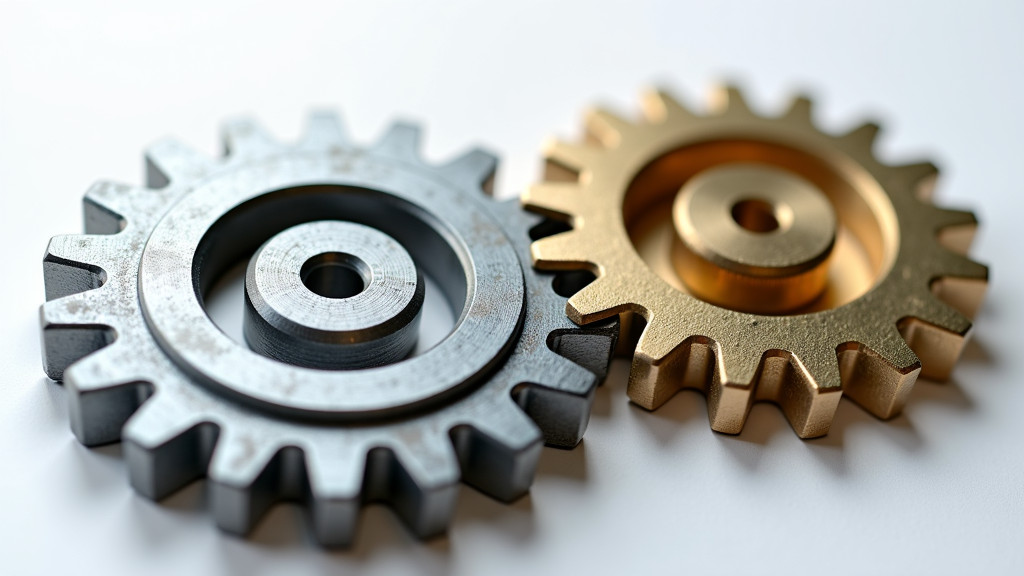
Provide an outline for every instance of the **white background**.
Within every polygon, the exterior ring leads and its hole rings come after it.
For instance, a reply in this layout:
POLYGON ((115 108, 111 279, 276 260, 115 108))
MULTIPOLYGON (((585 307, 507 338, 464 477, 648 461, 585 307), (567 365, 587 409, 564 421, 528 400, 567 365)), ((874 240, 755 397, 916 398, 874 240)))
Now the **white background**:
POLYGON ((1024 573, 1024 450, 1020 445, 1024 366, 1019 327, 1024 323, 1021 259, 1024 4, 1007 2, 642 2, 466 2, 280 3, 134 2, 3 2, 0 6, 0 227, 4 259, 0 296, 0 573, 166 574, 319 572, 509 574, 743 573, 1024 573), (464 488, 451 534, 425 544, 413 540, 386 509, 374 506, 365 513, 353 551, 327 553, 312 545, 296 506, 277 507, 247 541, 219 534, 206 511, 201 482, 158 505, 131 492, 118 446, 86 450, 69 433, 64 390, 43 378, 38 357, 37 308, 43 299, 41 256, 49 235, 80 231, 80 195, 98 177, 140 183, 143 145, 169 133, 214 154, 219 120, 238 113, 253 113, 282 138, 295 138, 310 106, 341 107, 356 138, 368 141, 398 115, 427 125, 426 156, 437 160, 477 142, 501 153, 500 193, 514 195, 538 175, 538 147, 547 135, 575 136, 583 106, 600 101, 635 114, 639 89, 653 83, 670 86, 696 106, 710 83, 724 78, 741 82, 757 108, 778 111, 795 89, 809 90, 817 99, 816 117, 826 129, 839 131, 869 117, 886 126, 878 154, 890 161, 933 158, 945 169, 937 198, 944 203, 975 208, 983 224, 973 254, 993 267, 993 281, 973 339, 950 383, 919 382, 902 417, 882 423, 844 400, 828 438, 798 441, 776 408, 759 404, 737 438, 709 431, 703 396, 683 392, 653 415, 627 404, 622 361, 598 396, 587 440, 573 452, 546 450, 531 495, 508 507, 464 488))

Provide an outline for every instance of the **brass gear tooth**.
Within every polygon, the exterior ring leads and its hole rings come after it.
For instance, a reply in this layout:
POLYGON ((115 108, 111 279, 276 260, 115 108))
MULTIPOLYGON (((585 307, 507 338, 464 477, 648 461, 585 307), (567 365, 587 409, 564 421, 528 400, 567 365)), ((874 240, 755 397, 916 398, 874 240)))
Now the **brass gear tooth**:
MULTIPOLYGON (((900 411, 919 373, 937 378, 947 375, 960 351, 987 281, 987 268, 964 257, 976 221, 970 213, 940 209, 916 200, 927 199, 937 170, 931 162, 888 167, 871 153, 879 127, 868 123, 843 136, 828 135, 813 125, 811 100, 798 96, 781 117, 767 118, 751 112, 738 89, 725 87, 714 91, 709 115, 694 115, 665 93, 652 92, 644 96, 645 123, 635 125, 635 134, 612 149, 563 144, 548 151, 548 160, 577 170, 570 188, 535 186, 523 202, 529 207, 561 216, 573 222, 575 230, 534 244, 535 263, 546 269, 591 268, 600 278, 569 302, 570 318, 583 323, 623 312, 640 313, 648 322, 634 353, 628 392, 633 403, 654 410, 682 387, 701 389, 707 395, 712 427, 722 432, 739 433, 752 401, 779 403, 797 434, 804 438, 826 434, 843 391, 873 414, 887 418, 900 411), (770 310, 764 303, 735 301, 729 292, 753 299, 768 292, 742 291, 728 274, 748 274, 743 260, 721 250, 722 237, 702 238, 705 230, 677 217, 677 211, 693 209, 698 195, 715 181, 711 170, 749 171, 752 163, 771 167, 757 176, 769 184, 786 180, 771 170, 803 177, 813 193, 824 194, 835 216, 836 228, 815 237, 824 253, 810 252, 822 269, 799 265, 806 270, 828 270, 824 293, 807 288, 807 300, 794 300, 798 305, 760 315, 742 310, 770 310), (701 289, 721 296, 722 305, 695 297, 699 292, 679 269, 691 261, 709 265, 701 289), (852 258, 850 268, 862 267, 860 279, 848 282, 832 272, 848 268, 832 258, 852 258), (859 264, 849 250, 858 250, 867 258, 859 264)), ((775 230, 789 230, 796 212, 778 211, 768 190, 753 202, 740 196, 722 212, 714 201, 726 195, 706 195, 705 214, 713 214, 730 228, 728 217, 765 242, 740 242, 755 255, 775 230)), ((765 268, 763 276, 774 278, 775 269, 765 268)), ((761 269, 750 276, 761 280, 761 269)))
POLYGON ((583 234, 574 230, 539 239, 531 245, 531 253, 535 268, 544 269, 584 269, 590 267, 589 256, 581 246, 578 238, 583 234))
POLYGON ((615 148, 629 133, 635 129, 634 125, 624 118, 605 108, 591 108, 584 114, 584 125, 589 136, 606 148, 615 148))
POLYGON ((881 128, 877 123, 871 122, 867 122, 856 127, 843 135, 839 136, 839 140, 844 144, 871 153, 881 128))
POLYGON ((665 90, 658 88, 645 90, 641 96, 641 104, 644 117, 652 123, 660 124, 693 118, 695 114, 686 106, 665 90))
POLYGON ((786 120, 800 123, 809 126, 813 125, 813 102, 808 96, 798 95, 792 99, 788 108, 781 117, 786 120))
POLYGON ((568 299, 566 310, 571 320, 578 324, 586 324, 637 308, 636 304, 614 297, 623 293, 619 289, 606 285, 616 281, 615 277, 607 275, 602 275, 568 299))
POLYGON ((708 411, 711 428, 718 432, 736 434, 741 432, 751 405, 755 397, 754 393, 757 386, 756 378, 761 370, 762 359, 761 355, 751 355, 748 350, 739 348, 732 343, 717 342, 714 348, 715 362, 713 374, 707 390, 708 411))
POLYGON ((933 163, 929 161, 923 161, 914 163, 888 167, 888 183, 892 184, 894 190, 904 189, 913 197, 923 201, 930 201, 934 192, 935 184, 940 169, 933 163))
POLYGON ((581 199, 581 189, 578 183, 572 182, 546 182, 530 186, 521 196, 521 203, 526 208, 549 217, 562 217, 574 215, 578 207, 581 199))
MULTIPOLYGON (((966 227, 970 232, 969 240, 973 240, 973 234, 977 227, 978 221, 976 215, 971 211, 942 208, 937 206, 932 206, 936 231, 941 237, 943 229, 954 227, 966 227)), ((965 254, 970 245, 969 243, 961 250, 955 250, 960 253, 965 254)))
POLYGON ((553 162, 574 172, 581 173, 591 168, 597 164, 601 149, 595 146, 587 144, 576 144, 558 140, 548 140, 544 146, 545 155, 549 163, 553 162))
POLYGON ((754 117, 755 115, 747 102, 740 89, 734 85, 724 85, 713 88, 710 93, 708 100, 710 108, 715 114, 754 117))
POLYGON ((930 379, 942 381, 947 380, 960 356, 972 329, 972 324, 969 318, 952 306, 940 301, 934 297, 930 297, 925 308, 901 320, 898 324, 898 328, 910 347, 921 360, 922 368, 921 375, 930 379))
POLYGON ((879 418, 887 419, 899 415, 921 370, 921 361, 894 326, 884 337, 875 338, 872 346, 852 342, 840 346, 838 351, 844 394, 863 408, 879 418))
POLYGON ((967 261, 984 269, 985 277, 966 277, 950 276, 938 278, 931 285, 932 293, 936 298, 952 307, 969 319, 973 320, 984 299, 987 286, 987 268, 972 261, 967 261))

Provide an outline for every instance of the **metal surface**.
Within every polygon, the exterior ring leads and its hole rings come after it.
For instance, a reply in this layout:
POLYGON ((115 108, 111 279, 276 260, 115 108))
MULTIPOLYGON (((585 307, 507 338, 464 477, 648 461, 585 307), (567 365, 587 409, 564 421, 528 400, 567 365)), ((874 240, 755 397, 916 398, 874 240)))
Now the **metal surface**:
MULTIPOLYGON (((710 115, 697 115, 664 93, 650 93, 644 101, 644 121, 632 122, 600 109, 588 114, 586 143, 553 142, 547 149, 547 182, 532 187, 522 199, 527 208, 571 222, 573 230, 535 242, 532 248, 535 265, 543 269, 590 269, 598 279, 570 299, 566 312, 582 325, 621 314, 647 322, 636 346, 628 391, 633 402, 653 410, 684 386, 705 392, 713 430, 738 434, 754 400, 778 403, 800 437, 826 435, 841 394, 847 396, 883 419, 898 414, 919 374, 934 378, 946 377, 960 354, 987 282, 987 268, 965 257, 976 223, 973 213, 939 208, 928 201, 936 170, 930 163, 899 166, 882 165, 871 152, 878 127, 868 124, 840 137, 824 134, 813 125, 809 99, 797 98, 783 116, 769 119, 751 112, 735 88, 715 91, 710 115), (838 221, 823 294, 798 309, 775 315, 747 313, 738 308, 765 309, 763 303, 734 307, 720 306, 691 295, 672 262, 679 240, 672 216, 678 193, 710 169, 731 171, 751 163, 804 180, 826 197, 838 221)), ((754 188, 735 200, 751 200, 774 206, 778 197, 760 198, 754 188)), ((813 260, 822 250, 801 250, 813 260)), ((738 287, 728 277, 720 279, 732 290, 738 287)))
MULTIPOLYGON (((554 292, 555 276, 531 271, 528 231, 540 221, 513 202, 499 203, 483 196, 497 164, 492 155, 476 149, 442 166, 428 166, 418 157, 418 129, 396 124, 371 149, 352 145, 333 114, 315 114, 303 139, 294 146, 281 145, 248 120, 229 123, 224 134, 228 152, 223 160, 211 159, 169 140, 147 150, 148 188, 100 182, 85 197, 86 234, 53 238, 44 260, 47 302, 41 309, 44 367, 51 379, 63 380, 69 393, 72 430, 88 446, 123 440, 132 485, 144 496, 159 499, 205 474, 216 524, 227 531, 246 534, 271 504, 284 498, 308 502, 316 538, 326 546, 351 543, 359 509, 367 501, 387 501, 415 534, 423 538, 443 531, 451 520, 459 478, 498 499, 509 501, 527 492, 542 444, 575 446, 586 425, 594 388, 606 370, 619 328, 614 323, 581 330, 564 317, 565 298, 554 292), (376 229, 400 244, 422 272, 439 285, 457 318, 451 334, 425 352, 391 364, 348 370, 325 370, 296 365, 293 352, 281 355, 288 363, 255 352, 224 335, 204 312, 203 297, 224 271, 266 245, 321 221, 345 221, 376 229)), ((378 255, 356 252, 323 238, 323 248, 363 259, 371 268, 378 255)), ((310 322, 330 322, 334 316, 319 316, 310 322)), ((329 265, 325 256, 310 266, 329 265)))
POLYGON ((673 207, 673 222, 677 233, 672 255, 676 272, 693 294, 708 302, 743 311, 761 313, 783 313, 806 305, 824 291, 827 281, 827 264, 835 239, 836 219, 831 206, 823 195, 808 182, 787 172, 756 165, 731 164, 703 171, 692 178, 677 195, 673 207))
POLYGON ((318 221, 292 227, 269 239, 248 262, 245 283, 246 313, 244 320, 245 339, 251 349, 265 356, 306 367, 330 369, 359 368, 389 364, 405 358, 416 343, 425 285, 411 257, 399 243, 380 231, 351 222, 318 221))

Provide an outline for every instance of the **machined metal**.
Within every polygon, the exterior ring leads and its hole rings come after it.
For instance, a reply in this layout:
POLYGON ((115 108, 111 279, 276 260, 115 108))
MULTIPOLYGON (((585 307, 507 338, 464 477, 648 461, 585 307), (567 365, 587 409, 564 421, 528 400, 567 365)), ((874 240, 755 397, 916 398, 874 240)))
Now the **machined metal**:
POLYGON ((798 97, 781 117, 762 117, 749 109, 737 89, 723 88, 714 92, 709 115, 696 114, 662 91, 645 96, 642 121, 631 121, 604 110, 594 110, 586 117, 586 143, 551 142, 545 179, 522 197, 526 208, 570 222, 572 230, 533 243, 534 265, 544 270, 587 269, 598 279, 568 300, 567 313, 580 325, 620 315, 646 323, 635 349, 628 391, 631 400, 649 410, 660 406, 682 387, 696 388, 705 392, 713 430, 740 433, 754 400, 778 403, 799 437, 825 435, 843 393, 882 419, 899 414, 918 375, 941 379, 948 376, 971 330, 971 318, 981 301, 988 278, 988 268, 965 257, 977 222, 971 212, 943 209, 928 201, 937 170, 931 163, 885 166, 871 153, 878 127, 868 123, 840 137, 822 133, 812 122, 810 100, 798 97))
POLYGON ((424 295, 424 282, 412 258, 399 243, 382 232, 360 224, 338 221, 318 221, 294 226, 269 239, 249 261, 245 279, 246 313, 244 319, 245 339, 251 349, 262 355, 300 366, 328 369, 362 368, 389 364, 405 358, 416 344, 424 295))
POLYGON ((497 165, 494 156, 475 149, 442 166, 427 165, 418 155, 419 130, 397 123, 372 148, 353 145, 334 114, 318 113, 297 145, 283 145, 247 119, 225 125, 226 158, 213 160, 173 141, 161 141, 147 150, 148 188, 101 181, 85 197, 85 234, 52 239, 44 260, 47 303, 41 309, 44 369, 52 379, 63 380, 69 396, 72 430, 88 446, 122 440, 132 486, 143 495, 156 500, 205 475, 217 524, 229 532, 245 534, 274 501, 299 500, 308 503, 315 537, 326 546, 351 543, 360 506, 367 501, 388 502, 416 535, 427 538, 444 530, 451 521, 459 479, 505 502, 527 492, 542 444, 574 446, 585 430, 594 388, 606 371, 619 329, 614 323, 581 329, 564 317, 565 298, 554 291, 555 275, 531 271, 528 233, 541 219, 522 211, 516 201, 497 202, 484 196, 497 165), (439 286, 457 319, 450 334, 425 352, 382 365, 364 359, 391 351, 393 335, 416 322, 407 316, 421 289, 398 287, 394 307, 370 305, 353 320, 339 308, 376 294, 375 266, 396 266, 397 279, 412 279, 406 256, 439 286), (247 275, 250 318, 271 318, 272 333, 247 331, 250 342, 265 337, 286 350, 263 354, 231 339, 214 325, 204 309, 204 297, 226 270, 256 254, 247 275), (347 370, 323 369, 325 349, 303 357, 285 319, 319 330, 321 334, 291 331, 305 341, 345 347, 333 337, 346 331, 395 315, 403 317, 353 356, 362 367, 347 370), (345 273, 324 266, 345 266, 363 280, 363 290, 320 287, 309 275, 345 273), (359 226, 379 232, 380 250, 350 244, 368 236, 359 226), (325 308, 323 314, 303 312, 295 297, 325 308), (260 266, 276 262, 286 266, 290 279, 260 266), (273 254, 298 238, 295 257, 273 254))

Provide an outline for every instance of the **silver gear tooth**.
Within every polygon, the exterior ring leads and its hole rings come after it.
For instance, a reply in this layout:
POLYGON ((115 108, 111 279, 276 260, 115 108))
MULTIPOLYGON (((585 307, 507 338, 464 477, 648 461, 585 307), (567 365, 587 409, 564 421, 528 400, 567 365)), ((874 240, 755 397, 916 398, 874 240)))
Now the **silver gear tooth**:
POLYGON ((240 116, 227 120, 222 127, 222 133, 225 155, 231 162, 240 161, 261 157, 281 150, 283 146, 266 131, 261 124, 252 118, 240 116))
POLYGON ((83 199, 84 217, 84 226, 86 234, 116 234, 124 228, 131 211, 131 196, 136 189, 129 185, 111 181, 97 181, 86 192, 83 199))
POLYGON ((305 131, 298 147, 308 149, 324 149, 349 143, 350 139, 340 116, 335 110, 319 109, 309 114, 305 131))
POLYGON ((306 464, 311 495, 310 509, 311 523, 315 537, 320 544, 327 547, 349 547, 354 539, 360 511, 362 490, 366 472, 367 450, 354 442, 315 442, 305 448, 306 464))
POLYGON ((417 163, 421 163, 420 151, 422 136, 422 129, 418 124, 402 121, 391 124, 383 135, 373 147, 374 152, 382 154, 401 160, 417 163))
MULTIPOLYGON (((594 388, 607 367, 618 331, 617 323, 579 328, 565 317, 566 298, 553 291, 555 275, 531 270, 529 229, 541 219, 520 209, 516 201, 499 202, 483 197, 483 185, 495 162, 489 154, 474 150, 443 167, 426 166, 418 157, 418 128, 397 123, 378 144, 366 150, 342 140, 323 116, 299 144, 286 149, 258 130, 235 123, 228 130, 232 153, 227 162, 215 162, 199 183, 187 178, 155 190, 103 183, 89 197, 128 226, 105 226, 112 244, 74 254, 88 263, 109 263, 104 285, 43 305, 44 340, 67 326, 83 334, 106 324, 89 350, 100 350, 70 366, 68 383, 73 426, 79 439, 88 445, 123 439, 131 483, 139 493, 157 500, 203 475, 209 478, 211 510, 221 529, 240 534, 248 532, 275 501, 303 500, 310 509, 316 539, 326 546, 348 546, 354 538, 360 507, 368 501, 386 501, 419 538, 441 533, 452 520, 459 478, 505 501, 525 494, 533 475, 543 438, 556 445, 574 445, 585 427, 594 388), (447 181, 473 216, 465 221, 490 228, 494 243, 507 241, 508 266, 517 266, 525 301, 518 312, 522 325, 501 351, 504 360, 474 387, 443 402, 384 420, 368 420, 355 426, 285 417, 199 384, 157 340, 151 322, 144 318, 140 264, 168 210, 177 209, 209 182, 262 166, 258 161, 272 151, 275 162, 306 166, 319 161, 333 178, 359 170, 364 188, 396 171, 425 173, 429 181, 447 181), (578 334, 603 344, 588 354, 585 345, 566 346, 578 334), (591 372, 565 358, 583 363, 591 372)), ((58 338, 46 347, 47 351, 85 350, 58 338)), ((161 253, 160 271, 181 258, 161 253)))
POLYGON ((152 144, 146 148, 144 154, 146 165, 146 183, 149 188, 162 188, 174 183, 196 181, 201 179, 217 167, 215 160, 174 138, 164 138, 152 144))
POLYGON ((43 259, 44 275, 44 290, 48 301, 99 288, 104 284, 106 277, 106 269, 117 262, 111 262, 109 236, 77 235, 53 236, 48 245, 43 259))
POLYGON ((215 444, 207 473, 214 519, 219 527, 228 532, 241 535, 246 535, 273 505, 284 500, 295 500, 301 497, 307 485, 305 460, 302 450, 293 446, 281 446, 276 439, 247 436, 231 426, 222 428, 215 444))
POLYGON ((501 501, 510 502, 524 495, 528 490, 533 478, 542 447, 542 433, 538 426, 521 410, 508 402, 484 417, 479 417, 453 431, 453 437, 459 457, 464 482, 501 501))
POLYGON ((444 430, 436 430, 433 438, 408 441, 393 445, 392 453, 397 462, 398 473, 388 500, 411 531, 421 538, 428 538, 446 531, 453 517, 457 498, 457 489, 460 478, 459 459, 444 430))
POLYGON ((440 170, 446 174, 449 179, 455 182, 475 187, 483 187, 486 192, 491 193, 492 189, 491 183, 498 167, 498 159, 496 155, 485 149, 477 147, 462 154, 441 166, 440 170))
POLYGON ((76 437, 83 445, 94 446, 119 441, 124 423, 152 393, 152 386, 131 376, 129 370, 124 370, 123 365, 130 360, 132 353, 123 342, 115 341, 108 345, 72 364, 64 373, 64 383, 68 393, 68 402, 71 428, 76 437))
POLYGON ((146 401, 128 420, 122 430, 123 448, 131 485, 138 493, 157 501, 205 474, 219 430, 219 426, 206 420, 203 414, 188 410, 185 405, 163 400, 165 395, 159 392, 146 401))

